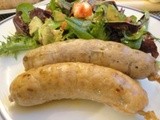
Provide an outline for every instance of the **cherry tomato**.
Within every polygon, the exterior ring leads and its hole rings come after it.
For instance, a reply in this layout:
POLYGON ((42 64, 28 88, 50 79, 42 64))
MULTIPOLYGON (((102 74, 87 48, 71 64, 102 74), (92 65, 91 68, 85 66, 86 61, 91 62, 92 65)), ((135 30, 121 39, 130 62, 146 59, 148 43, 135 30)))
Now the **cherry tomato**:
POLYGON ((92 15, 92 6, 87 2, 77 2, 75 3, 74 3, 72 11, 74 16, 74 17, 79 18, 84 18, 88 17, 92 15))

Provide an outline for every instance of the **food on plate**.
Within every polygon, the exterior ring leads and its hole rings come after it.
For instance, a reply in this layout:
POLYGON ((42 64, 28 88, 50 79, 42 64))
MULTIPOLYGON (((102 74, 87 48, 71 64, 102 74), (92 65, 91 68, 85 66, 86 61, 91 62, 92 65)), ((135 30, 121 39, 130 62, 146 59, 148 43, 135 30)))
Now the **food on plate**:
POLYGON ((159 120, 155 114, 154 111, 146 111, 148 112, 143 111, 139 111, 138 113, 143 116, 144 116, 145 120, 159 120))
POLYGON ((70 62, 66 63, 59 63, 31 69, 21 74, 15 78, 11 84, 10 89, 10 100, 22 106, 31 106, 40 104, 48 102, 53 100, 68 99, 86 99, 95 101, 111 106, 116 109, 129 113, 136 113, 139 111, 144 109, 148 102, 147 94, 138 83, 131 78, 124 74, 116 70, 109 68, 92 64, 86 63, 77 63, 70 62))
POLYGON ((42 0, 1 0, 0 5, 0 10, 9 9, 16 8, 16 6, 18 6, 20 4, 25 2, 34 3, 41 1, 42 0))
POLYGON ((123 8, 119 9, 115 3, 115 2, 91 0, 83 1, 54 0, 51 0, 49 4, 47 5, 46 9, 36 8, 30 4, 24 3, 16 7, 16 16, 12 19, 16 29, 16 33, 6 38, 8 40, 2 43, 0 47, 0 55, 8 55, 12 54, 15 55, 22 51, 35 48, 44 45, 52 43, 59 41, 64 41, 70 39, 75 39, 79 38, 88 40, 89 39, 100 39, 106 41, 111 40, 109 41, 114 41, 122 43, 132 48, 141 50, 147 53, 151 53, 152 56, 156 58, 159 54, 157 50, 157 47, 155 43, 156 38, 150 33, 148 32, 147 27, 148 22, 149 18, 149 13, 145 12, 140 19, 133 15, 129 16, 125 16, 125 11, 123 8))
POLYGON ((7 42, 0 42, 0 55, 16 55, 21 51, 32 49, 24 57, 23 62, 26 71, 15 78, 10 85, 10 100, 21 106, 32 106, 42 104, 53 100, 70 99, 86 99, 96 101, 113 107, 118 110, 129 113, 137 113, 144 116, 147 119, 157 119, 153 111, 145 112, 143 111, 148 102, 147 94, 135 79, 139 79, 148 77, 151 80, 155 80, 160 81, 156 63, 156 59, 159 55, 155 41, 159 39, 155 37, 147 30, 149 17, 149 13, 147 12, 142 13, 142 17, 138 18, 134 15, 126 17, 124 8, 119 9, 115 3, 116 2, 91 0, 80 1, 60 0, 51 0, 45 9, 36 8, 31 4, 27 3, 23 3, 17 6, 16 10, 16 14, 13 19, 16 30, 15 34, 7 37, 7 42))
POLYGON ((150 56, 150 55, 138 50, 132 49, 127 46, 120 43, 109 41, 104 41, 96 39, 88 40, 77 39, 73 40, 74 39, 66 41, 60 42, 58 42, 40 47, 36 49, 31 50, 27 52, 23 59, 23 63, 26 71, 27 70, 33 68, 35 68, 49 64, 64 62, 80 62, 91 63, 112 68, 120 71, 132 77, 137 79, 149 77, 157 75, 157 65, 154 57, 150 56))
POLYGON ((79 18, 84 18, 88 17, 92 15, 92 6, 87 2, 75 2, 72 9, 73 15, 74 17, 79 18))

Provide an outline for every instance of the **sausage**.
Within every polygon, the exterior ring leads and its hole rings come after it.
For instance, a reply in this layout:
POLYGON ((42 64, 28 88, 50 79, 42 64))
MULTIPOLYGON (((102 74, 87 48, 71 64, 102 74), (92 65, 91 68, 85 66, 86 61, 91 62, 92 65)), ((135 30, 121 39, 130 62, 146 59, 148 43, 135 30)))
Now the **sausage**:
POLYGON ((23 61, 24 66, 26 70, 49 64, 64 62, 80 62, 91 63, 95 64, 112 68, 120 71, 128 75, 133 78, 138 79, 140 79, 155 75, 157 72, 156 60, 150 55, 138 50, 132 49, 120 43, 115 42, 98 40, 94 39, 90 40, 86 40, 76 39, 78 40, 73 40, 55 43, 40 47, 36 49, 30 51, 24 56, 23 61))
POLYGON ((148 98, 146 93, 139 84, 128 76, 116 70, 109 68, 92 64, 86 63, 76 63, 68 62, 66 63, 59 63, 31 69, 21 74, 11 83, 10 88, 10 100, 13 101, 22 106, 31 106, 40 104, 54 100, 67 99, 86 99, 96 101, 111 106, 116 109, 129 113, 135 113, 138 111, 143 109, 148 103, 148 98))

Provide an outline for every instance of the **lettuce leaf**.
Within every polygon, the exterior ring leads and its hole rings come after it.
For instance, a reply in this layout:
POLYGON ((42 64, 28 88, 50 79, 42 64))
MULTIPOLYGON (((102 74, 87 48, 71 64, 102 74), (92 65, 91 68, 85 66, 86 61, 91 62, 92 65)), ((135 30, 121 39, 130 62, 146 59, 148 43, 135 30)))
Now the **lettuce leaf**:
POLYGON ((34 6, 32 4, 28 3, 23 3, 19 5, 16 7, 16 12, 21 12, 22 13, 21 16, 23 20, 25 23, 29 23, 31 19, 30 20, 29 12, 33 10, 34 8, 34 6))

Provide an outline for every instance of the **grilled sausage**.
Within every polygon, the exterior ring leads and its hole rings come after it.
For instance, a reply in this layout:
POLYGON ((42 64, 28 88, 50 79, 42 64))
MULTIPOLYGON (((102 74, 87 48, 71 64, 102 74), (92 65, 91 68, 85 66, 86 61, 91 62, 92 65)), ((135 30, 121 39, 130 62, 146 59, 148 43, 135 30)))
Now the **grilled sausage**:
POLYGON ((79 39, 77 40, 73 40, 61 42, 59 42, 51 44, 29 51, 25 56, 23 60, 24 65, 26 70, 49 64, 55 63, 66 62, 80 62, 91 63, 112 68, 120 71, 128 75, 133 78, 138 79, 145 78, 157 74, 157 70, 155 58, 141 51, 132 49, 120 43, 113 42, 109 41, 95 40, 83 40, 79 39))
POLYGON ((23 73, 16 78, 12 83, 10 87, 10 99, 18 104, 22 106, 31 106, 41 104, 50 101, 54 100, 67 99, 86 99, 95 101, 109 105, 116 109, 126 112, 131 113, 135 113, 138 111, 143 109, 147 104, 148 100, 146 92, 142 89, 138 83, 126 75, 116 70, 109 68, 92 64, 86 63, 76 63, 68 62, 66 63, 59 63, 31 69, 23 73))

